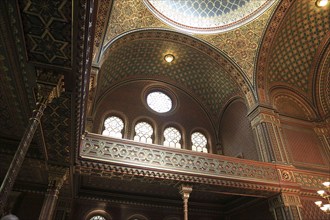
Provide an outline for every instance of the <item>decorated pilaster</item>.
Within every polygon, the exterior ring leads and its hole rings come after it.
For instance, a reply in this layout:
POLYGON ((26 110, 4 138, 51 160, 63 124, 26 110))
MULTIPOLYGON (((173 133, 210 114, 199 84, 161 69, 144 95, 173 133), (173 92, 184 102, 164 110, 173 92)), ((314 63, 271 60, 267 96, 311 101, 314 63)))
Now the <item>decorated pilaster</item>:
POLYGON ((301 207, 302 207, 299 196, 295 194, 282 193, 268 199, 270 210, 275 220, 302 220, 301 213, 301 207))
POLYGON ((285 147, 279 117, 273 110, 263 107, 256 107, 251 113, 250 111, 249 117, 258 149, 259 157, 261 161, 268 162, 273 162, 290 163, 290 158, 285 147))
POLYGON ((53 217, 58 198, 58 195, 63 184, 67 178, 68 176, 68 169, 60 167, 50 167, 49 172, 49 176, 48 178, 49 182, 46 197, 45 197, 41 212, 39 216, 39 220, 51 220, 53 217))
POLYGON ((63 76, 53 76, 49 73, 53 81, 43 81, 47 78, 43 72, 37 72, 37 79, 38 91, 37 96, 38 102, 35 109, 22 138, 8 170, 4 179, 1 185, 0 192, 0 215, 2 214, 7 201, 9 195, 12 190, 15 181, 23 163, 26 154, 29 148, 30 144, 39 125, 42 116, 47 104, 51 102, 54 98, 59 96, 63 89, 63 76))
POLYGON ((92 116, 92 111, 94 103, 93 102, 95 96, 97 83, 97 78, 99 70, 97 67, 92 67, 91 70, 89 88, 87 106, 87 112, 86 129, 87 131, 92 132, 93 121, 92 116))
POLYGON ((180 189, 180 193, 182 196, 184 207, 184 220, 188 220, 188 201, 190 194, 192 191, 192 187, 187 185, 182 184, 179 189, 180 189))

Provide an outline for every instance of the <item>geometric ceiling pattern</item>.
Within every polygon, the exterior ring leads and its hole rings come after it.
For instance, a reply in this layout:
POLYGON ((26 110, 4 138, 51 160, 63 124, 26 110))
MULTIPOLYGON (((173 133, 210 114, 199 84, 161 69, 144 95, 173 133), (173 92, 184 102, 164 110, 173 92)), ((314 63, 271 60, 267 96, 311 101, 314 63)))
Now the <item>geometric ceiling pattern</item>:
POLYGON ((244 72, 246 76, 252 84, 253 80, 253 76, 255 65, 255 60, 257 53, 258 48, 268 21, 275 8, 276 4, 274 4, 259 17, 251 22, 247 24, 228 32, 219 34, 208 34, 196 35, 196 37, 201 39, 209 43, 213 46, 222 51, 229 56, 232 60, 236 62, 244 72))
MULTIPOLYGON (((122 1, 114 0, 110 17, 107 26, 104 25, 107 11, 100 7, 98 10, 98 16, 102 22, 99 22, 96 27, 96 36, 93 54, 95 63, 98 63, 100 59, 97 53, 102 50, 101 46, 106 47, 110 42, 120 35, 136 29, 151 28, 162 28, 173 29, 173 28, 162 22, 149 11, 142 1, 128 0, 122 1), (106 32, 103 43, 101 43, 102 31, 106 32)), ((207 35, 194 35, 195 38, 199 38, 209 43, 219 50, 224 52, 238 64, 238 65, 245 73, 250 82, 253 82, 254 59, 265 27, 275 7, 275 3, 267 10, 261 16, 247 24, 233 30, 219 34, 207 35)), ((108 4, 106 0, 102 0, 103 4, 108 4)))
POLYGON ((25 37, 29 60, 35 62, 55 65, 63 67, 71 67, 71 30, 72 2, 65 0, 43 1, 36 1, 30 0, 26 1, 20 0, 20 6, 24 32, 25 32, 25 37))
POLYGON ((45 142, 48 154, 49 154, 49 160, 52 164, 56 164, 69 165, 70 161, 70 151, 72 145, 71 142, 71 112, 71 94, 67 93, 62 93, 60 97, 56 98, 50 103, 48 105, 44 112, 44 115, 42 119, 43 131, 47 134, 45 142))
POLYGON ((152 0, 144 0, 145 5, 160 19, 178 29, 191 33, 217 33, 227 31, 238 27, 254 19, 274 3, 274 0, 260 0, 256 1, 246 0, 224 1, 220 0, 188 0, 184 1, 170 0, 166 1, 152 0))
POLYGON ((108 50, 112 50, 107 55, 108 59, 103 62, 100 72, 100 76, 98 82, 98 87, 97 96, 100 97, 113 86, 124 80, 135 78, 136 79, 161 78, 166 81, 178 86, 192 94, 208 108, 213 116, 217 116, 225 101, 236 95, 244 96, 233 76, 214 60, 200 51, 196 49, 186 45, 168 40, 158 39, 142 39, 123 43, 122 45, 116 46, 116 42, 108 50), (170 53, 175 56, 175 60, 171 63, 167 63, 164 59, 165 53, 170 53))
POLYGON ((322 8, 315 7, 315 1, 305 0, 300 0, 293 3, 283 20, 279 29, 274 37, 275 40, 272 44, 268 58, 267 69, 267 78, 269 89, 274 85, 284 85, 290 87, 304 95, 310 100, 312 99, 313 83, 313 75, 312 68, 315 57, 317 57, 317 52, 322 42, 326 40, 325 38, 330 29, 329 10, 322 8))
POLYGON ((313 74, 310 73, 313 61, 316 54, 318 47, 330 29, 329 11, 315 7, 314 1, 306 0, 295 1, 291 7, 290 10, 283 20, 281 28, 275 38, 273 49, 269 57, 268 79, 269 84, 276 83, 282 83, 294 88, 302 93, 309 93, 311 96, 311 88, 309 84, 313 81, 313 74), (299 1, 304 1, 303 3, 299 1))
POLYGON ((315 7, 315 0, 305 0, 297 1, 283 0, 278 6, 274 15, 269 23, 261 44, 257 60, 256 77, 257 89, 260 103, 266 103, 270 104, 271 96, 277 90, 281 90, 289 96, 290 91, 294 92, 307 104, 306 107, 316 110, 317 116, 323 118, 325 117, 328 107, 326 103, 326 77, 321 77, 329 71, 319 68, 318 67, 330 66, 326 63, 320 63, 327 56, 325 52, 327 47, 329 47, 330 31, 329 6, 322 8, 315 7))

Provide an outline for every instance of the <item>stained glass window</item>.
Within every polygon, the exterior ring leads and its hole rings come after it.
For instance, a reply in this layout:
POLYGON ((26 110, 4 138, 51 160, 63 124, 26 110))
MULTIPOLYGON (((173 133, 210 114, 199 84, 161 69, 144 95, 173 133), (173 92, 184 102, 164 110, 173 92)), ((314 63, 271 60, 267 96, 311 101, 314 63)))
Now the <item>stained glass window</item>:
POLYGON ((158 91, 154 92, 152 92, 148 94, 147 99, 147 103, 150 108, 155 111, 159 113, 165 113, 171 110, 172 108, 172 101, 170 97, 163 93, 158 91))
POLYGON ((165 140, 163 145, 166 146, 176 148, 181 148, 181 144, 180 143, 181 139, 181 135, 179 131, 173 127, 169 127, 164 130, 164 136, 165 140))
POLYGON ((120 118, 115 116, 111 116, 106 119, 104 123, 104 129, 102 133, 102 135, 108 136, 116 138, 122 138, 122 131, 124 127, 124 123, 123 122, 120 118))
POLYGON ((137 124, 136 124, 135 128, 135 132, 134 141, 136 141, 144 143, 152 143, 152 139, 151 137, 153 133, 153 129, 151 125, 145 122, 141 122, 137 124))
POLYGON ((94 215, 91 219, 90 217, 90 220, 106 220, 103 216, 97 215, 95 217, 94 215))
POLYGON ((198 132, 194 132, 191 137, 192 145, 192 150, 195 151, 199 152, 203 152, 207 153, 208 151, 206 147, 207 143, 207 139, 206 138, 202 133, 198 132))

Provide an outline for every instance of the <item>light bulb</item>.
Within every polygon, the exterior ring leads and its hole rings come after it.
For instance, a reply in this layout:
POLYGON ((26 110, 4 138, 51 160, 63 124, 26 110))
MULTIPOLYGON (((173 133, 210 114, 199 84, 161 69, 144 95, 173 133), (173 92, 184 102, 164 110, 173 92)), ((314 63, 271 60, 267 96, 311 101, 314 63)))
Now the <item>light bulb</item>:
POLYGON ((327 187, 329 187, 330 186, 330 182, 323 182, 322 184, 327 187))
POLYGON ((320 207, 321 207, 322 203, 322 201, 316 201, 315 204, 320 207))
POLYGON ((329 1, 327 0, 317 0, 316 3, 317 6, 319 7, 323 7, 327 5, 329 1))
POLYGON ((318 190, 317 193, 322 196, 325 192, 324 190, 318 190))
POLYGON ((173 61, 174 60, 174 56, 171 54, 167 54, 167 56, 166 54, 164 58, 165 60, 165 61, 169 63, 173 61))

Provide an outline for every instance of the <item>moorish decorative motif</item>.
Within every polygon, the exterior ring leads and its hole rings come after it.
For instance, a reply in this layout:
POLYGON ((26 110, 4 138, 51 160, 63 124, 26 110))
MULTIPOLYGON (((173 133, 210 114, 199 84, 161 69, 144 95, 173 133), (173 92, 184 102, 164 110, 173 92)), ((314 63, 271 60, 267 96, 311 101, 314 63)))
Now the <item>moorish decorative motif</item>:
POLYGON ((313 73, 311 74, 312 63, 317 51, 328 31, 330 27, 330 22, 328 18, 329 10, 321 8, 315 7, 315 1, 305 0, 302 2, 286 0, 281 2, 275 13, 275 15, 270 22, 264 37, 260 51, 258 60, 257 71, 258 78, 256 78, 257 82, 259 96, 262 101, 270 99, 264 95, 274 86, 283 85, 288 87, 292 87, 311 100, 313 84, 312 86, 313 73))
POLYGON ((224 100, 237 95, 245 98, 251 106, 254 102, 254 97, 251 91, 249 82, 245 79, 243 75, 227 57, 216 50, 190 36, 170 31, 158 30, 148 30, 144 31, 140 30, 123 36, 111 44, 103 56, 102 66, 100 72, 98 87, 97 100, 110 88, 121 80, 128 76, 133 77, 163 77, 172 81, 173 83, 178 82, 188 88, 191 92, 195 93, 202 98, 202 102, 211 110, 212 114, 216 116, 223 103, 224 100), (176 58, 170 65, 165 65, 164 55, 170 51, 176 58), (151 64, 154 68, 148 68, 151 64), (107 58, 111 56, 111 60, 107 58))
POLYGON ((234 1, 206 0, 208 1, 194 0, 179 1, 173 0, 166 1, 152 0, 144 0, 144 2, 150 11, 154 13, 158 18, 176 28, 187 32, 196 33, 217 33, 227 31, 238 27, 254 19, 274 3, 274 0, 261 0, 257 1, 243 0, 234 1))
POLYGON ((43 125, 44 131, 47 135, 46 138, 46 144, 49 156, 49 160, 56 163, 60 162, 65 164, 69 164, 71 140, 70 136, 71 124, 71 94, 65 92, 61 94, 61 97, 54 99, 48 106, 45 111, 43 119, 43 125))
POLYGON ((243 177, 247 180, 254 180, 261 179, 265 182, 276 182, 278 178, 277 173, 273 166, 269 166, 265 164, 265 166, 258 166, 247 163, 240 163, 232 161, 227 157, 218 156, 217 158, 209 156, 205 154, 200 155, 190 154, 161 147, 157 148, 144 145, 141 146, 136 143, 131 143, 123 141, 118 142, 113 139, 107 138, 97 135, 88 134, 83 141, 82 147, 80 150, 80 157, 85 158, 92 159, 101 161, 105 160, 115 164, 125 164, 130 166, 134 165, 142 168, 147 167, 156 169, 169 170, 181 173, 192 173, 212 177, 232 178, 243 177))
POLYGON ((72 2, 65 0, 48 1, 32 0, 20 0, 21 13, 25 35, 25 39, 27 43, 27 48, 29 60, 41 63, 55 65, 61 67, 71 67, 71 32, 72 24, 71 26, 72 12, 72 2))
MULTIPOLYGON (((236 61, 238 65, 242 68, 252 83, 253 70, 254 68, 254 61, 259 43, 267 21, 272 13, 275 7, 274 4, 257 19, 248 24, 234 30, 219 34, 213 35, 199 35, 194 37, 200 38, 206 41, 218 49, 225 52, 229 57, 236 61), (238 42, 234 39, 239 39, 239 42, 238 42)), ((110 42, 123 33, 142 28, 172 28, 157 19, 145 6, 142 1, 130 0, 120 1, 114 0, 113 7, 107 28, 104 28, 107 32, 104 39, 103 47, 106 47, 110 42)), ((98 50, 94 50, 94 61, 98 62, 99 56, 95 56, 98 50)), ((106 15, 100 8, 98 12, 103 19, 106 15)))

